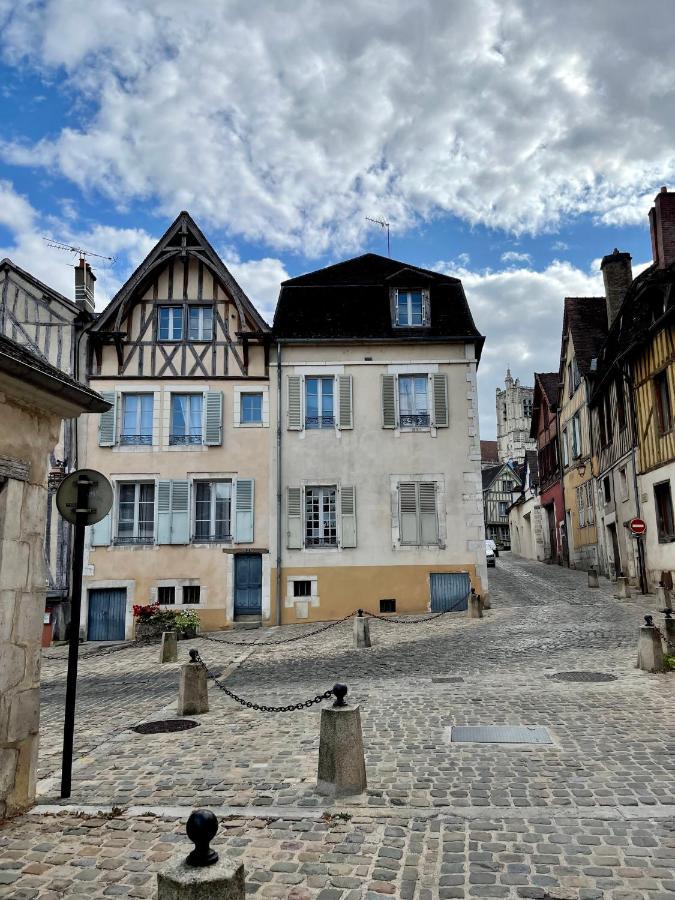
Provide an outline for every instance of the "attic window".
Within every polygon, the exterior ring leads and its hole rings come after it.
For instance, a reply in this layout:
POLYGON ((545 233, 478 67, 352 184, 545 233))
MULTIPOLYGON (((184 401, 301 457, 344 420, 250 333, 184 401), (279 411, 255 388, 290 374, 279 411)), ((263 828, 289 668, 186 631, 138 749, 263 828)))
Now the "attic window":
POLYGON ((394 324, 399 327, 422 327, 428 324, 428 291, 420 289, 396 289, 394 299, 394 324))

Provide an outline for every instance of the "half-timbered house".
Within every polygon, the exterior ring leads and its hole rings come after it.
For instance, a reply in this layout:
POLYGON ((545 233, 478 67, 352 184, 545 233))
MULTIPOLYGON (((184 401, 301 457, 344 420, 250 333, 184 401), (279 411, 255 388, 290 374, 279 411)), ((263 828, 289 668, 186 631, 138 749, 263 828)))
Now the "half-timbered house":
POLYGON ((532 422, 530 435, 537 440, 538 472, 542 525, 543 559, 558 563, 563 560, 563 539, 565 516, 560 466, 560 457, 557 430, 557 412, 559 393, 559 372, 535 373, 534 402, 532 422))
POLYGON ((509 523, 509 508, 520 492, 522 485, 522 481, 515 464, 505 463, 482 470, 482 492, 485 533, 486 538, 492 539, 500 546, 509 549, 511 542, 509 523))
POLYGON ((236 621, 259 622, 269 616, 269 436, 269 328, 188 213, 182 212, 89 330, 88 361, 90 383, 112 406, 88 432, 86 464, 105 473, 115 486, 112 513, 90 530, 84 585, 83 619, 89 639, 119 639, 132 634, 132 606, 153 603, 196 610, 205 629, 222 628, 236 621))

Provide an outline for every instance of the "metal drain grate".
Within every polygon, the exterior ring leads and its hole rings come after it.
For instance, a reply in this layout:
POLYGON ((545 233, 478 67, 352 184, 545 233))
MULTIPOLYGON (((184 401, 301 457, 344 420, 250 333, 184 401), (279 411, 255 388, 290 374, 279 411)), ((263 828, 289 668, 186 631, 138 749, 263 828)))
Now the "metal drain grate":
POLYGON ((617 680, 617 676, 608 673, 583 671, 564 672, 557 673, 549 677, 553 680, 569 682, 575 682, 596 683, 609 682, 617 680))
POLYGON ((515 744, 553 744, 547 729, 542 726, 496 726, 492 725, 482 726, 452 726, 450 730, 450 741, 454 743, 492 743, 515 744))
POLYGON ((432 683, 463 683, 464 679, 458 676, 438 676, 431 678, 432 683))
POLYGON ((132 730, 140 734, 151 734, 168 733, 184 731, 199 726, 198 722, 191 720, 173 719, 161 720, 144 723, 134 727, 132 730))

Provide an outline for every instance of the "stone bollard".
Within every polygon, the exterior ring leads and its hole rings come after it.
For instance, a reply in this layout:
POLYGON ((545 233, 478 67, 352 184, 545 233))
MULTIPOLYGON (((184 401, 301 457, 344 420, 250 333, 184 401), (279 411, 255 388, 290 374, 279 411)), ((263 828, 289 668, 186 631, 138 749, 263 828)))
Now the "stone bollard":
POLYGON ((336 700, 333 706, 321 709, 320 739, 317 784, 318 793, 336 798, 344 797, 363 793, 367 786, 360 711, 359 706, 350 707, 344 700, 347 693, 347 685, 336 684, 332 690, 336 700))
POLYGON ((218 830, 218 822, 216 817, 210 810, 194 810, 187 820, 186 833, 196 846, 187 857, 171 864, 165 872, 157 874, 158 900, 245 900, 245 873, 243 864, 230 860, 220 861, 217 852, 208 846, 218 830))
POLYGON ((672 616, 672 611, 668 608, 663 610, 665 616, 664 621, 664 635, 667 646, 668 655, 675 654, 675 620, 672 616))
POLYGON ((160 664, 170 662, 177 662, 178 657, 177 634, 175 631, 167 631, 162 633, 159 660, 160 664))
POLYGON ((468 600, 468 618, 483 618, 483 605, 481 597, 472 591, 468 600))
POLYGON ((623 576, 619 576, 616 581, 616 590, 613 596, 617 599, 630 599, 631 593, 628 578, 623 576))
POLYGON ((588 572, 588 588, 599 588, 599 582, 597 570, 592 567, 588 572))
POLYGON ((672 601, 671 594, 670 590, 666 588, 661 585, 659 585, 657 589, 657 598, 659 605, 662 609, 672 609, 672 601))
POLYGON ((369 619, 363 616, 363 610, 359 608, 357 617, 354 620, 354 631, 355 647, 358 649, 372 647, 369 626, 369 619))
POLYGON ((481 595, 482 602, 484 610, 491 609, 491 604, 489 592, 484 593, 486 594, 481 595))
POLYGON ((178 715, 194 715, 209 712, 208 696, 207 675, 206 669, 198 660, 198 650, 189 650, 191 661, 181 667, 180 673, 179 692, 177 709, 178 715))
POLYGON ((646 624, 640 627, 640 632, 638 648, 638 656, 637 667, 644 671, 655 673, 664 671, 664 664, 661 638, 656 627, 654 626, 652 616, 646 615, 644 618, 646 624))

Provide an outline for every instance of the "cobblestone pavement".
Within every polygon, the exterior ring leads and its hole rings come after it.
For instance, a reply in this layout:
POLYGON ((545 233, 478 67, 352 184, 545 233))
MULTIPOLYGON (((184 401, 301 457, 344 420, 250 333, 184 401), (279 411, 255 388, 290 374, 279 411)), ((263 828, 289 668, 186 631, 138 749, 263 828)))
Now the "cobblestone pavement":
POLYGON ((217 637, 223 644, 201 639, 179 645, 183 659, 192 645, 236 693, 261 704, 279 705, 306 700, 340 680, 349 684, 351 702, 361 704, 369 788, 364 796, 330 804, 314 793, 318 746, 319 706, 287 714, 262 714, 239 706, 210 685, 210 713, 198 717, 199 727, 179 734, 142 736, 128 730, 139 721, 170 716, 177 691, 178 666, 157 664, 157 648, 126 648, 85 658, 81 664, 72 808, 57 800, 65 660, 44 662, 40 800, 45 807, 0 829, 0 897, 154 896, 154 871, 184 839, 182 821, 191 807, 210 806, 223 817, 223 852, 245 860, 249 891, 263 897, 333 900, 393 895, 405 898, 516 897, 592 900, 601 898, 675 900, 675 729, 674 676, 641 674, 634 667, 638 629, 643 613, 657 611, 654 596, 616 602, 606 581, 600 590, 588 590, 584 573, 527 562, 502 553, 491 576, 492 608, 481 621, 453 614, 419 625, 371 624, 374 647, 355 651, 349 622, 302 641, 263 649, 264 642, 315 630, 309 625, 217 637), (552 746, 450 744, 449 727, 462 724, 544 725, 550 730, 552 746), (610 673, 616 680, 600 683, 559 682, 551 676, 568 670, 610 673), (228 638, 251 646, 226 646, 228 638))

